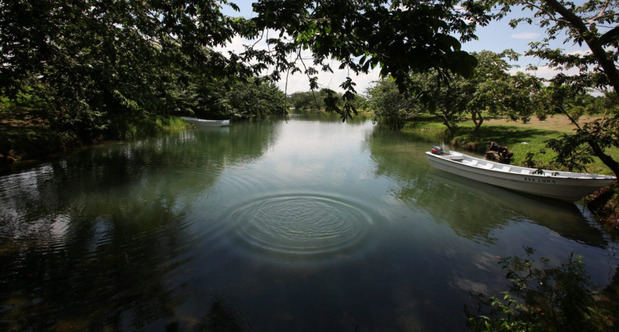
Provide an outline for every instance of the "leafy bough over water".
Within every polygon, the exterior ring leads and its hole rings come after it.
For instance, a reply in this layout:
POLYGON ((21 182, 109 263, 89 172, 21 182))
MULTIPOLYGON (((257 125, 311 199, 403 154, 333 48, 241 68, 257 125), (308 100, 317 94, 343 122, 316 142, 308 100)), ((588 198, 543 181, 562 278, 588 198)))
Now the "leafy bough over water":
POLYGON ((539 263, 533 259, 534 249, 525 247, 526 257, 507 257, 500 260, 503 269, 508 271, 506 277, 510 283, 510 291, 504 291, 500 297, 494 296, 487 297, 482 294, 475 294, 477 301, 477 307, 473 313, 467 307, 468 327, 475 331, 610 331, 616 327, 617 321, 612 315, 612 310, 609 306, 610 301, 595 289, 585 271, 582 257, 571 253, 567 262, 557 267, 550 267, 548 258, 541 257, 539 263))

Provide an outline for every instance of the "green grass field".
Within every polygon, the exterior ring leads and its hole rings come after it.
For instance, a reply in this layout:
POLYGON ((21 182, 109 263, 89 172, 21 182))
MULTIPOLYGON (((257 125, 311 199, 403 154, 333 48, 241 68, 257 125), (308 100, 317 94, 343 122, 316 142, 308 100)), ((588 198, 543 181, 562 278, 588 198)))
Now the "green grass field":
MULTIPOLYGON (((459 122, 459 128, 455 136, 451 139, 447 138, 445 126, 439 121, 409 123, 403 128, 402 132, 417 140, 426 141, 433 144, 446 143, 455 148, 482 153, 486 150, 488 140, 508 147, 514 154, 513 165, 523 165, 528 152, 535 153, 533 161, 542 167, 560 168, 554 161, 557 155, 550 149, 546 147, 546 140, 559 137, 563 133, 570 132, 574 129, 565 119, 556 116, 547 122, 542 121, 526 124, 496 120, 483 124, 477 133, 473 132, 474 127, 472 121, 459 122)), ((612 171, 595 156, 593 163, 586 167, 586 172, 612 175, 612 171)), ((611 148, 607 151, 615 160, 619 159, 619 148, 611 148)))

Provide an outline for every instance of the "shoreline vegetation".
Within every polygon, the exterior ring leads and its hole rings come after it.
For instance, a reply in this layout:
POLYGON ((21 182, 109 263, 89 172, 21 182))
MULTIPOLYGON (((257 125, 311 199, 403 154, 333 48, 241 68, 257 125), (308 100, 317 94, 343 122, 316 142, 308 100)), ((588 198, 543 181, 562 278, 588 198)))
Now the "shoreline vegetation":
MULTIPOLYGON (((485 152, 489 141, 494 141, 509 148, 510 152, 514 152, 513 165, 546 168, 561 170, 569 170, 566 168, 553 162, 556 158, 556 153, 545 147, 548 139, 557 138, 563 133, 575 131, 563 115, 556 115, 544 120, 535 120, 525 123, 498 118, 486 120, 485 124, 475 132, 473 123, 469 120, 458 123, 458 128, 455 134, 451 137, 442 123, 438 120, 425 119, 421 121, 408 122, 400 131, 405 134, 418 140, 426 141, 430 143, 445 143, 455 148, 481 154, 485 152), (527 158, 529 152, 533 155, 527 158)), ((594 157, 592 163, 585 168, 585 172, 598 174, 613 175, 612 171, 602 163, 599 158, 594 157)), ((619 148, 611 147, 609 153, 612 157, 619 158, 619 148)), ((589 116, 590 121, 595 120, 596 116, 589 116)))
POLYGON ((45 119, 38 117, 37 113, 27 109, 9 110, 0 107, 0 175, 11 173, 60 157, 66 154, 113 142, 124 142, 156 135, 164 132, 182 130, 192 125, 176 116, 153 115, 116 118, 109 130, 115 133, 110 135, 102 135, 85 142, 69 132, 54 130, 45 119))
MULTIPOLYGON (((564 115, 556 115, 545 120, 535 120, 525 124, 520 122, 501 119, 493 119, 489 120, 475 132, 471 121, 464 121, 458 124, 458 130, 451 138, 444 125, 439 120, 409 122, 401 129, 402 133, 414 139, 436 144, 442 142, 447 144, 456 149, 479 154, 483 154, 489 141, 494 141, 501 145, 507 146, 514 155, 512 162, 514 165, 562 170, 569 170, 556 162, 556 153, 546 147, 546 142, 550 139, 557 138, 563 133, 570 132, 574 130, 564 115)), ((615 232, 619 231, 619 189, 616 184, 601 189, 583 198, 585 203, 607 230, 615 232)), ((615 175, 598 157, 592 156, 592 163, 585 168, 585 172, 598 174, 615 175)), ((619 147, 611 147, 608 152, 614 159, 619 159, 619 147)), ((591 115, 583 121, 593 121, 597 118, 591 115)))
MULTIPOLYGON (((148 137, 169 131, 182 130, 193 126, 178 116, 153 115, 117 118, 113 123, 114 136, 98 138, 86 143, 81 142, 65 133, 55 131, 46 125, 46 121, 27 111, 9 111, 0 107, 0 136, 3 142, 0 146, 0 175, 56 157, 60 154, 115 141, 128 141, 148 137)), ((484 125, 475 132, 473 123, 469 120, 459 122, 457 132, 452 137, 439 118, 425 117, 406 122, 400 132, 408 137, 433 144, 444 143, 456 149, 467 151, 481 155, 486 151, 488 141, 494 141, 509 148, 514 154, 513 165, 563 170, 569 170, 563 166, 553 162, 557 153, 545 147, 547 139, 556 138, 562 133, 574 132, 574 129, 564 115, 556 115, 543 120, 533 119, 526 123, 500 118, 487 119, 484 125)), ((593 161, 584 171, 588 173, 612 175, 612 171, 597 157, 593 157, 593 161)), ((326 119, 337 118, 337 114, 321 110, 294 111, 288 114, 317 115, 326 119)), ((352 121, 375 119, 375 113, 370 110, 360 110, 352 121)), ((608 153, 615 158, 619 158, 619 148, 611 147, 608 153)), ((596 116, 583 117, 584 122, 597 120, 596 116)))
POLYGON ((109 141, 128 141, 156 135, 163 132, 182 129, 192 125, 179 117, 186 116, 214 119, 260 119, 276 116, 282 116, 285 112, 285 95, 274 84, 255 79, 233 81, 230 86, 220 91, 211 91, 210 102, 201 101, 195 96, 182 99, 179 95, 174 98, 189 104, 166 111, 130 103, 128 107, 111 107, 105 104, 100 106, 101 110, 95 111, 81 112, 78 106, 68 106, 69 110, 58 111, 54 102, 38 95, 33 88, 12 98, 0 94, 0 174, 9 173, 68 152, 109 141), (197 104, 210 106, 201 107, 197 104))
MULTIPOLYGON (((4 107, 0 112, 0 136, 3 142, 0 146, 0 174, 10 173, 83 149, 111 142, 128 141, 152 136, 170 131, 182 130, 192 126, 177 116, 152 115, 145 117, 125 117, 114 120, 113 136, 99 138, 86 143, 64 133, 55 131, 28 109, 19 109, 11 111, 4 107)), ((543 120, 533 119, 526 123, 499 118, 487 119, 484 125, 476 131, 471 120, 459 122, 457 132, 452 136, 442 122, 437 118, 427 117, 407 122, 399 132, 415 140, 425 141, 431 144, 445 143, 453 148, 483 155, 489 141, 494 141, 509 148, 514 154, 513 165, 566 170, 566 168, 556 163, 556 153, 546 147, 546 140, 559 137, 563 133, 575 131, 564 115, 555 115, 543 120)), ((611 230, 619 230, 619 191, 616 186, 603 189, 585 198, 586 203, 598 218, 611 230)), ((589 173, 612 175, 612 171, 597 157, 593 157, 593 162, 584 170, 589 173)), ((302 111, 298 110, 295 114, 308 114, 321 115, 326 118, 334 118, 338 115, 322 110, 314 110, 302 111)), ((367 120, 374 117, 374 111, 360 110, 353 120, 367 120)), ((608 150, 613 158, 619 159, 619 148, 613 147, 608 150)), ((597 120, 596 116, 583 117, 583 122, 597 120)))

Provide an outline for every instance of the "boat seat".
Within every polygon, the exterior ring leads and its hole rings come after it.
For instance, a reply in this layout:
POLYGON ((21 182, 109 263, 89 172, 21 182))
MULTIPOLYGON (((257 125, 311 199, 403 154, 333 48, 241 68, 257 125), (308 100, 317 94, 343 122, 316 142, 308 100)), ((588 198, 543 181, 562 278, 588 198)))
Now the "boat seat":
POLYGON ((485 165, 481 165, 479 166, 485 169, 492 169, 494 165, 490 163, 486 163, 485 165))
POLYGON ((462 162, 468 165, 473 166, 477 165, 478 161, 477 160, 474 160, 470 161, 464 161, 462 162))
POLYGON ((453 155, 449 157, 450 160, 457 161, 461 161, 463 160, 463 156, 461 155, 453 155))
POLYGON ((504 166, 500 169, 505 172, 509 172, 511 169, 511 167, 509 166, 504 166))

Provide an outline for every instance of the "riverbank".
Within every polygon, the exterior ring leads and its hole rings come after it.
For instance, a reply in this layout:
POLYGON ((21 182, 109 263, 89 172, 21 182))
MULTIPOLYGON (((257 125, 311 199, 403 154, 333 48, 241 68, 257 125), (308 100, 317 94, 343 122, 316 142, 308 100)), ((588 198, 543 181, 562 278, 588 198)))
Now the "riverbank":
MULTIPOLYGON (((459 128, 455 136, 449 139, 444 125, 439 121, 429 121, 409 123, 400 131, 416 140, 426 141, 431 144, 446 143, 455 148, 481 154, 486 150, 488 141, 494 141, 501 145, 507 146, 514 155, 512 164, 522 166, 530 166, 551 169, 568 170, 555 162, 556 153, 545 146, 548 139, 559 137, 563 133, 570 132, 574 130, 568 121, 561 116, 556 116, 543 121, 534 121, 526 124, 504 120, 492 120, 485 122, 476 133, 471 121, 459 123, 459 128)), ((615 231, 619 231, 619 188, 616 186, 604 188, 595 193, 585 197, 585 202, 606 227, 615 231)), ((613 175, 612 171, 597 157, 593 157, 593 161, 585 170, 590 173, 613 175)), ((608 152, 615 160, 619 159, 619 148, 611 147, 608 152)))
MULTIPOLYGON (((514 153, 513 164, 524 166, 528 163, 533 163, 536 167, 561 169, 561 166, 554 163, 556 155, 553 151, 545 146, 548 139, 559 137, 562 133, 573 132, 573 127, 561 116, 555 116, 543 121, 532 121, 526 124, 499 119, 486 121, 476 133, 471 121, 460 122, 458 130, 455 136, 449 139, 444 125, 439 121, 408 122, 402 130, 403 133, 415 139, 435 143, 446 143, 456 148, 482 154, 486 149, 488 141, 494 141, 501 145, 506 146, 514 153), (534 155, 527 159, 529 153, 534 155)), ((590 173, 613 175, 612 171, 595 156, 593 163, 587 166, 586 171, 590 173)), ((614 159, 619 159, 619 148, 609 148, 609 153, 614 159)))
POLYGON ((84 142, 76 135, 67 131, 58 131, 51 128, 48 121, 36 111, 24 107, 7 110, 3 109, 0 113, 0 175, 36 164, 82 148, 103 143, 112 140, 131 140, 155 135, 163 132, 186 129, 190 124, 178 117, 156 115, 115 118, 108 126, 107 130, 108 136, 102 135, 92 141, 84 142))

